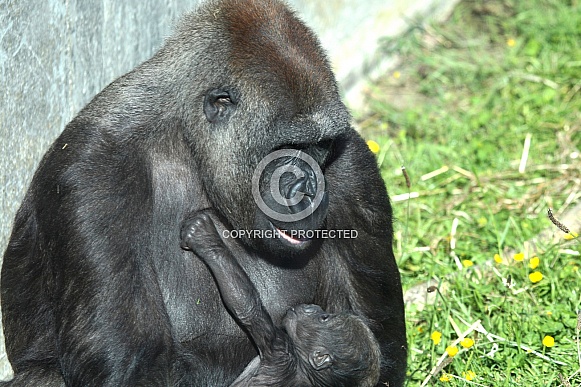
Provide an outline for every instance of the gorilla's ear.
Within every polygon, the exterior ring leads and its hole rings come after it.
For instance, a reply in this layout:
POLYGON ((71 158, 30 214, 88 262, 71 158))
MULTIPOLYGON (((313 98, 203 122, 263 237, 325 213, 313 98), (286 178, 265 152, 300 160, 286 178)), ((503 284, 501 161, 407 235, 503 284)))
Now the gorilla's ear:
POLYGON ((315 350, 310 354, 309 358, 309 362, 315 370, 321 370, 326 368, 332 365, 332 358, 326 349, 322 348, 318 348, 320 349, 315 350))
POLYGON ((204 101, 204 113, 209 122, 214 123, 219 122, 227 118, 235 109, 237 101, 231 90, 223 88, 219 88, 217 89, 211 89, 206 93, 204 101))

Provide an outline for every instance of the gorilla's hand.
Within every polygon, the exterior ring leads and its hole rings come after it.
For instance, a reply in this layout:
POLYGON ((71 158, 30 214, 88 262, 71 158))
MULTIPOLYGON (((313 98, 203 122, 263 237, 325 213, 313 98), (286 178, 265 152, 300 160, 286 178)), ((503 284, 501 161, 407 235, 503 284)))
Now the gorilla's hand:
POLYGON ((220 237, 216 226, 216 222, 220 223, 218 216, 214 213, 213 209, 204 209, 189 216, 183 221, 180 234, 181 240, 181 247, 186 250, 190 250, 204 260, 223 255, 228 249, 220 237))

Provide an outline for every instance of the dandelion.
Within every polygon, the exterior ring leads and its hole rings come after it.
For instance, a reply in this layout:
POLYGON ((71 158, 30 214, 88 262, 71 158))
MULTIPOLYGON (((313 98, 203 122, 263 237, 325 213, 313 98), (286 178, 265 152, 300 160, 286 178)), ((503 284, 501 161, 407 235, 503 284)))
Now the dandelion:
POLYGON ((540 262, 540 259, 538 257, 534 257, 530 259, 529 263, 529 267, 532 269, 536 269, 538 266, 540 262))
POLYGON ((510 47, 514 47, 516 43, 515 39, 511 38, 509 38, 506 42, 506 44, 510 47))
POLYGON ((444 373, 443 373, 441 377, 438 379, 442 382, 447 382, 451 381, 452 377, 450 374, 444 373))
POLYGON ((431 335, 430 337, 434 344, 437 345, 440 343, 442 335, 442 333, 438 331, 434 331, 431 335))
POLYGON ((473 346, 474 344, 474 340, 470 338, 465 338, 459 342, 465 348, 469 348, 473 346))
POLYGON ((502 258, 499 254, 495 254, 494 257, 494 261, 499 264, 503 262, 502 258))
POLYGON ((367 143, 368 146, 371 151, 375 154, 376 154, 379 152, 380 148, 379 144, 375 141, 371 140, 368 140, 367 143))
POLYGON ((473 266, 474 264, 471 260, 465 259, 467 260, 462 260, 462 265, 466 268, 473 266))
POLYGON ((549 348, 554 346, 555 342, 554 338, 551 336, 548 335, 543 338, 542 342, 544 346, 549 348))
POLYGON ((476 374, 472 370, 468 370, 468 371, 462 373, 462 375, 466 380, 471 381, 476 378, 476 374))
POLYGON ((578 233, 572 231, 564 235, 564 239, 567 240, 572 240, 578 237, 578 233))
POLYGON ((536 283, 540 282, 543 278, 543 276, 541 272, 537 271, 534 272, 529 274, 529 279, 532 283, 536 283))
POLYGON ((454 357, 458 352, 459 351, 457 347, 455 346, 448 346, 446 349, 447 354, 451 357, 454 357))
POLYGON ((395 79, 399 79, 401 77, 401 73, 399 71, 395 71, 393 72, 393 76, 395 79))
POLYGON ((524 259, 524 253, 520 252, 522 253, 517 253, 513 255, 513 259, 518 262, 522 262, 524 259))

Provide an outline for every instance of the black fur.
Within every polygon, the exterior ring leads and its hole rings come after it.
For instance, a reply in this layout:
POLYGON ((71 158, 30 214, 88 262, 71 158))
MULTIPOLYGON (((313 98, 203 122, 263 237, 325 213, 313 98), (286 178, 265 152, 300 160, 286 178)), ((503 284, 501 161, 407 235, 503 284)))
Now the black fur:
POLYGON ((269 314, 278 325, 287 309, 297 304, 318 304, 331 313, 351 312, 372 322, 371 327, 381 347, 382 369, 379 383, 401 386, 405 375, 406 351, 404 316, 400 278, 392 252, 391 207, 373 156, 349 123, 350 116, 340 100, 332 72, 315 36, 278 0, 212 0, 182 20, 175 33, 152 58, 107 86, 72 120, 42 159, 16 218, 2 268, 1 299, 8 356, 17 375, 12 385, 40 386, 66 384, 70 386, 174 385, 214 386, 230 384, 257 353, 248 336, 224 308, 214 280, 205 265, 180 248, 180 226, 186 215, 211 206, 235 229, 265 228, 270 224, 253 202, 251 178, 258 161, 275 149, 293 148, 310 150, 324 168, 328 197, 325 220, 312 228, 358 230, 357 239, 325 239, 300 253, 269 240, 243 239, 248 258, 239 262, 255 285, 269 314), (228 99, 214 91, 228 92, 228 99))
POLYGON ((348 312, 329 314, 316 305, 299 305, 289 309, 283 319, 284 330, 276 327, 261 301, 260 296, 250 279, 226 245, 235 242, 232 238, 222 240, 218 232, 226 229, 213 210, 204 210, 186 219, 182 228, 182 247, 193 251, 206 263, 215 279, 225 305, 235 318, 249 333, 259 352, 258 359, 253 360, 231 386, 236 387, 278 386, 283 387, 313 386, 346 387, 372 387, 378 382, 380 368, 380 353, 379 346, 373 334, 361 317, 348 312))

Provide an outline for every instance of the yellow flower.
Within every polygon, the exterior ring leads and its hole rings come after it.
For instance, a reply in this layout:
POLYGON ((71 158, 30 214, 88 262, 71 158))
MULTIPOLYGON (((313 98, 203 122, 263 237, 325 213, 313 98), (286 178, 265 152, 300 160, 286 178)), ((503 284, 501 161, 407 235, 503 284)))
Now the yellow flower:
POLYGON ((488 223, 487 218, 483 217, 480 217, 477 221, 479 226, 482 227, 483 227, 488 223))
POLYGON ((552 311, 546 311, 546 313, 548 316, 552 316, 553 312, 552 314, 552 311))
POLYGON ((530 259, 529 263, 529 267, 532 269, 536 269, 538 266, 540 262, 540 259, 538 257, 534 257, 530 259))
POLYGON ((451 381, 452 378, 450 374, 444 373, 443 373, 441 377, 438 379, 442 382, 447 382, 451 381))
POLYGON ((462 260, 462 265, 466 268, 473 266, 475 264, 470 260, 469 260, 465 259, 467 260, 462 260))
POLYGON ((549 348, 554 346, 555 342, 554 338, 551 336, 548 335, 543 338, 542 342, 545 347, 549 347, 549 348))
POLYGON ((570 240, 574 239, 578 237, 578 233, 571 231, 571 232, 564 235, 564 239, 566 240, 570 240))
POLYGON ((509 47, 511 47, 515 46, 516 42, 515 39, 511 38, 509 38, 506 43, 509 47))
POLYGON ((524 253, 518 253, 514 255, 513 258, 515 261, 520 262, 524 260, 524 253))
POLYGON ((442 333, 438 331, 434 331, 431 335, 430 337, 434 343, 436 345, 440 344, 442 333))
POLYGON ((476 374, 472 370, 468 370, 468 371, 462 373, 462 375, 466 380, 471 381, 475 378, 476 378, 476 374))
POLYGON ((368 146, 371 151, 375 154, 376 154, 380 151, 380 147, 378 143, 377 142, 372 140, 368 140, 367 143, 368 146))
POLYGON ((499 264, 503 262, 502 258, 499 254, 495 254, 494 257, 494 261, 499 264))
POLYGON ((459 351, 457 347, 455 346, 448 346, 446 349, 447 354, 451 357, 454 357, 458 352, 459 351))
POLYGON ((465 338, 459 342, 465 348, 469 348, 473 346, 474 345, 474 341, 470 338, 465 338))
POLYGON ((401 77, 401 73, 399 71, 395 71, 393 74, 393 76, 395 79, 399 79, 401 77))
POLYGON ((529 279, 532 283, 536 283, 540 282, 543 278, 543 274, 537 271, 536 271, 530 274, 529 275, 529 279))

